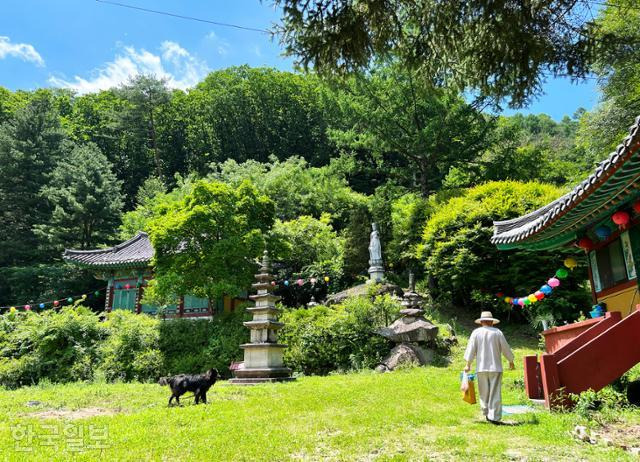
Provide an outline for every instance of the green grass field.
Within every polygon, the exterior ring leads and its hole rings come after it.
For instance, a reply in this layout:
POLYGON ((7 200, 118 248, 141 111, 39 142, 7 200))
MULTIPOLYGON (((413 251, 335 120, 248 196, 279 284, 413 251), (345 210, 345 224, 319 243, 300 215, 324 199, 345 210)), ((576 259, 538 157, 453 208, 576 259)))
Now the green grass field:
MULTIPOLYGON (((233 386, 224 382, 216 384, 209 394, 210 404, 196 406, 185 400, 182 407, 167 408, 168 389, 154 384, 90 384, 42 385, 11 391, 0 391, 0 452, 4 460, 91 460, 102 458, 112 460, 482 460, 636 460, 621 450, 575 442, 569 433, 579 419, 574 413, 552 414, 545 412, 507 417, 518 426, 493 426, 481 420, 478 406, 465 404, 460 397, 458 375, 462 367, 461 346, 454 351, 454 361, 447 367, 414 368, 381 375, 369 371, 324 377, 303 377, 294 383, 248 387, 233 386), (80 419, 73 411, 88 414, 80 419), (41 404, 27 406, 33 399, 41 404), (101 444, 108 447, 102 449, 91 447, 101 444)), ((505 372, 504 404, 526 403, 521 385, 522 371, 505 372)), ((536 344, 532 337, 512 342, 519 359, 536 344)), ((627 421, 640 421, 640 412, 626 411, 620 414, 627 421)))

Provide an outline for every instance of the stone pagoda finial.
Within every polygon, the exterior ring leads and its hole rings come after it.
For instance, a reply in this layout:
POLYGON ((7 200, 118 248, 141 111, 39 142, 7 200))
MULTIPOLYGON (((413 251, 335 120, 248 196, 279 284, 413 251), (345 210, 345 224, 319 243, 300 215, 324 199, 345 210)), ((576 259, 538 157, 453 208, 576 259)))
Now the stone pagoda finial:
POLYGON ((284 366, 283 359, 283 351, 288 346, 277 342, 277 331, 285 325, 277 320, 280 310, 274 305, 280 298, 271 293, 275 287, 272 283, 274 279, 270 271, 270 262, 267 249, 265 249, 258 273, 255 277, 257 281, 251 286, 256 290, 256 294, 249 297, 255 302, 255 306, 246 309, 253 315, 253 320, 242 323, 250 329, 250 342, 240 346, 244 351, 244 362, 240 368, 235 371, 235 378, 231 379, 229 383, 240 384, 255 384, 269 382, 293 380, 290 369, 284 366))

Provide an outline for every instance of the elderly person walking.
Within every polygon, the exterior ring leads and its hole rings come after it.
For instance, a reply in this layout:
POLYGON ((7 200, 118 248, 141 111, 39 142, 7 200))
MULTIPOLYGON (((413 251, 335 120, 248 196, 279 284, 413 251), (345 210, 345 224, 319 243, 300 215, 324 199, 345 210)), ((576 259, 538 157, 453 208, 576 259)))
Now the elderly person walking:
POLYGON ((492 313, 485 310, 475 322, 482 325, 471 333, 464 357, 466 361, 465 372, 469 372, 474 358, 476 362, 476 369, 477 383, 481 407, 483 414, 489 422, 498 424, 502 416, 502 400, 501 396, 502 374, 502 367, 501 354, 509 361, 509 369, 514 370, 514 356, 502 332, 493 326, 499 323, 498 319, 493 318, 492 313))

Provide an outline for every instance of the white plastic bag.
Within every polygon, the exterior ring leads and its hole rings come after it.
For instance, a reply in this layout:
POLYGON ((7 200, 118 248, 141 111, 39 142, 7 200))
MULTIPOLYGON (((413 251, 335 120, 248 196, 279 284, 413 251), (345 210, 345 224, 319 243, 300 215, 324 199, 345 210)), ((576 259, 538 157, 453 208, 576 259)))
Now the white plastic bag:
POLYGON ((469 378, 467 373, 463 371, 461 375, 462 379, 461 378, 461 383, 460 390, 464 392, 466 392, 469 388, 469 378))

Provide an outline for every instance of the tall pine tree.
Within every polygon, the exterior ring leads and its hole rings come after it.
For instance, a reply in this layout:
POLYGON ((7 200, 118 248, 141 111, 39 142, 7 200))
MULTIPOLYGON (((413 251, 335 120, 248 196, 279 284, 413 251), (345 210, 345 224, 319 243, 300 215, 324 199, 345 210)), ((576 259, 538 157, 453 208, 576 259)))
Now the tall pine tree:
POLYGON ((33 229, 36 224, 48 221, 51 211, 48 202, 42 200, 40 192, 43 186, 48 185, 52 171, 65 150, 66 141, 50 91, 37 91, 24 108, 18 110, 12 119, 0 125, 0 236, 0 266, 12 266, 28 264, 47 259, 39 245, 39 241, 33 229))
POLYGON ((85 249, 109 242, 114 235, 118 225, 123 204, 121 185, 113 172, 111 163, 95 144, 74 147, 66 158, 60 161, 53 171, 50 184, 42 189, 42 195, 49 203, 52 209, 52 214, 50 219, 35 226, 36 234, 42 238, 54 252, 66 247, 75 247, 85 249))

